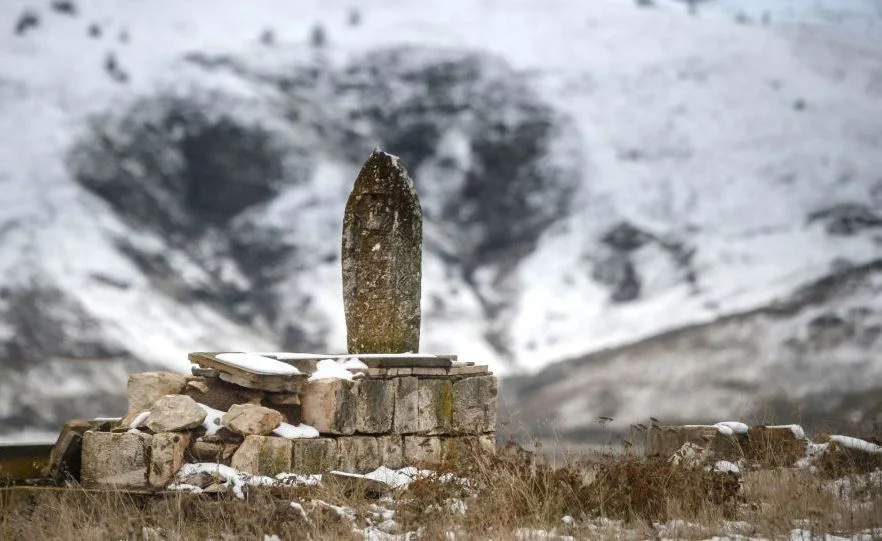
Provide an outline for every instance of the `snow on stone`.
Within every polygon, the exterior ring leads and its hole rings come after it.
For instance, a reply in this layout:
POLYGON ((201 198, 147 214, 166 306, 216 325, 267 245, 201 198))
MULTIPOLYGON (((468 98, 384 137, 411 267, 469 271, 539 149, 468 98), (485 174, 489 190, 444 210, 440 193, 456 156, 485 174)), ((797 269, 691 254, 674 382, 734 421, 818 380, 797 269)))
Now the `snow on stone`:
POLYGON ((304 520, 305 522, 309 523, 310 521, 302 504, 296 501, 290 501, 290 507, 297 511, 304 520))
POLYGON ((219 410, 210 407, 200 403, 196 403, 205 411, 206 415, 202 425, 206 430, 206 435, 215 435, 219 429, 222 428, 221 419, 225 413, 219 410))
MULTIPOLYGON (((354 530, 354 533, 361 535, 365 541, 414 541, 421 538, 423 529, 421 526, 418 530, 395 534, 387 532, 377 526, 370 525, 360 530, 354 530)), ((446 539, 453 539, 448 536, 446 539)))
POLYGON ((320 436, 318 430, 311 426, 302 423, 296 426, 288 423, 282 422, 272 433, 276 435, 287 439, 316 438, 320 436))
POLYGON ((183 483, 174 483, 167 486, 167 490, 176 491, 188 492, 198 494, 203 492, 202 488, 191 484, 183 483))
POLYGON ((216 355, 216 359, 232 366, 260 374, 275 375, 296 375, 301 372, 295 367, 271 358, 251 353, 221 353, 216 355))
POLYGON ((730 436, 734 435, 734 430, 728 426, 719 424, 717 424, 713 426, 722 434, 730 436))
POLYGON ((739 432, 743 427, 744 433, 747 433, 747 425, 743 425, 742 423, 725 422, 721 422, 710 425, 682 425, 687 428, 693 428, 712 427, 717 429, 722 434, 730 436, 734 435, 736 433, 743 433, 739 432))
POLYGON ((149 411, 143 411, 135 417, 132 421, 129 426, 130 429, 136 429, 140 427, 147 420, 152 413, 149 411))
POLYGON ((433 473, 429 470, 420 470, 411 466, 395 470, 382 466, 375 470, 364 475, 364 477, 385 483, 393 488, 403 488, 409 486, 415 479, 427 476, 433 473))
POLYGON ((282 352, 281 352, 256 352, 255 355, 258 355, 275 358, 281 360, 309 360, 326 357, 330 357, 328 355, 313 353, 282 352))
POLYGON ((714 463, 713 471, 721 473, 729 473, 740 474, 741 472, 739 465, 729 461, 721 460, 714 463))
POLYGON ((375 470, 365 474, 361 474, 337 471, 331 472, 335 474, 358 478, 363 478, 381 482, 395 489, 408 487, 415 480, 428 477, 434 473, 432 470, 421 470, 413 466, 409 466, 395 470, 389 468, 384 466, 381 466, 375 470))
POLYGON ((447 508, 451 513, 461 515, 463 516, 467 514, 468 507, 467 503, 461 498, 450 498, 444 501, 447 508))
POLYGON ((567 535, 560 535, 551 531, 538 529, 524 528, 518 528, 515 533, 515 539, 518 541, 575 541, 574 537, 567 535))
POLYGON ((322 479, 322 474, 302 474, 287 472, 281 472, 274 477, 279 481, 279 483, 286 486, 316 486, 320 484, 322 479))
POLYGON ((231 488, 235 496, 240 499, 244 499, 244 494, 243 489, 244 483, 243 479, 248 476, 229 466, 215 463, 184 463, 177 474, 177 478, 182 479, 200 473, 217 474, 224 478, 227 486, 231 488))
POLYGON ((348 370, 368 370, 368 365, 358 358, 354 357, 348 359, 344 361, 343 366, 348 370))
MULTIPOLYGON (((262 487, 281 486, 314 486, 319 484, 321 480, 321 475, 305 475, 290 473, 279 473, 275 478, 245 473, 226 465, 213 463, 185 463, 176 475, 177 479, 184 479, 192 474, 202 473, 217 474, 224 478, 226 486, 230 487, 237 498, 244 499, 244 486, 262 487)), ((186 484, 180 484, 177 486, 186 486, 186 484)))
POLYGON ((882 454, 882 446, 854 437, 838 435, 830 436, 830 440, 838 444, 843 447, 860 451, 872 454, 882 454))
POLYGON ((340 506, 334 505, 319 499, 312 500, 313 504, 331 510, 341 518, 345 519, 351 522, 354 522, 356 518, 356 514, 355 510, 347 506, 340 506))
POLYGON ((790 424, 788 425, 780 425, 768 426, 768 428, 786 428, 790 430, 793 434, 795 438, 800 439, 806 439, 805 431, 801 425, 795 424, 790 424))
POLYGON ((728 428, 731 432, 735 434, 746 435, 749 428, 747 424, 741 422, 729 421, 722 421, 724 422, 719 422, 714 425, 719 428, 722 427, 728 428))
POLYGON ((815 443, 811 441, 806 441, 805 456, 797 460, 793 465, 798 469, 806 469, 814 471, 817 459, 827 451, 829 447, 829 443, 815 443))
POLYGON ((352 381, 355 375, 347 369, 342 362, 330 358, 321 360, 317 364, 316 370, 309 377, 308 381, 314 381, 324 379, 342 379, 352 381))
POLYGON ((384 521, 389 521, 394 519, 396 513, 394 509, 390 509, 373 503, 368 506, 369 511, 370 511, 373 518, 384 521))
POLYGON ((304 360, 327 359, 344 360, 352 358, 377 359, 398 358, 437 358, 437 355, 411 352, 403 353, 391 353, 385 354, 381 353, 359 354, 356 356, 349 354, 333 354, 311 353, 289 352, 257 352, 253 355, 259 355, 273 358, 281 360, 304 360))

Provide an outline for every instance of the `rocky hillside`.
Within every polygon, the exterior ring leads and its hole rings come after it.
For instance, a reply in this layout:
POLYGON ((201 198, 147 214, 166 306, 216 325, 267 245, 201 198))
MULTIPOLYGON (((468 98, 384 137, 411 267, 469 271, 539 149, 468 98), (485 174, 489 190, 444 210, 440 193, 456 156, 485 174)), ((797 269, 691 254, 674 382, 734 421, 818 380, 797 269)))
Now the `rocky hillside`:
POLYGON ((339 351, 345 347, 339 262, 342 208, 358 167, 375 145, 402 156, 416 181, 424 212, 423 351, 458 352, 463 359, 490 362, 500 374, 541 374, 512 381, 513 403, 550 414, 575 435, 600 414, 635 419, 647 414, 735 415, 769 395, 795 400, 830 390, 845 396, 882 386, 868 359, 878 340, 872 331, 847 331, 835 345, 816 346, 813 336, 841 325, 873 328, 879 301, 836 285, 859 279, 872 292, 882 221, 882 44, 869 38, 844 37, 835 27, 803 27, 704 3, 694 17, 675 2, 562 1, 551 10, 526 2, 502 10, 492 3, 440 2, 407 7, 383 0, 360 5, 325 0, 298 4, 267 0, 245 10, 239 2, 114 2, 11 0, 0 5, 1 20, 13 21, 0 37, 0 247, 0 433, 55 427, 60 417, 117 414, 126 372, 159 366, 185 371, 187 350, 339 351), (602 380, 615 388, 585 397, 602 380), (821 301, 805 301, 805 289, 820 291, 821 301))
POLYGON ((630 432, 632 424, 650 424, 649 415, 666 422, 711 423, 731 418, 770 423, 798 419, 813 431, 832 433, 845 427, 878 438, 882 433, 882 368, 877 347, 882 333, 882 315, 878 302, 882 289, 882 259, 864 265, 847 267, 799 289, 794 295, 762 307, 725 316, 712 322, 674 330, 628 345, 595 352, 557 363, 534 375, 508 378, 501 400, 507 435, 553 437, 572 442, 601 441, 630 432))

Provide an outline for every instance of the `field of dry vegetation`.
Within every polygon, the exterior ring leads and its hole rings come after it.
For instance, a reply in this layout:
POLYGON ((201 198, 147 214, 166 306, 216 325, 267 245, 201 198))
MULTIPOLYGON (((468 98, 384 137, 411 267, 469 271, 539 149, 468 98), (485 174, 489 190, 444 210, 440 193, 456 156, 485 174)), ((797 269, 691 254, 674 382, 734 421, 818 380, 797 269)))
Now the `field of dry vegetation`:
POLYGON ((380 483, 363 480, 324 482, 318 486, 250 487, 243 501, 231 496, 181 493, 139 494, 89 491, 75 488, 60 489, 16 487, 0 490, 0 540, 157 540, 420 539, 466 540, 471 539, 706 539, 718 536, 737 538, 823 539, 826 534, 853 539, 882 539, 882 470, 858 473, 859 468, 844 463, 819 463, 813 470, 785 468, 743 469, 741 473, 722 473, 699 467, 691 468, 624 452, 545 458, 509 443, 495 456, 474 454, 456 466, 422 474, 404 487, 384 489, 380 483))

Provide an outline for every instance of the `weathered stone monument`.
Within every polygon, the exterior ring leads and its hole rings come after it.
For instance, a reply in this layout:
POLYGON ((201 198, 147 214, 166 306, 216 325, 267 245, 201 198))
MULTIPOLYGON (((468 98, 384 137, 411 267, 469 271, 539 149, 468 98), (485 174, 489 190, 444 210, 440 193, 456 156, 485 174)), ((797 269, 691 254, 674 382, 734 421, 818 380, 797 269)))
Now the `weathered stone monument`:
POLYGON ((83 485, 157 491, 175 483, 221 492, 239 485, 221 480, 212 465, 230 466, 243 474, 266 476, 325 473, 334 470, 363 473, 381 467, 396 468, 458 460, 474 451, 491 452, 495 449, 497 380, 487 367, 458 361, 456 356, 419 353, 422 231, 420 205, 412 182, 397 157, 375 150, 360 170, 345 210, 342 245, 342 271, 348 354, 191 352, 192 376, 160 372, 130 375, 128 386, 129 411, 117 421, 70 421, 62 430, 47 473, 58 480, 73 477, 83 485))
POLYGON ((343 227, 342 248, 343 293, 349 353, 394 353, 417 352, 419 348, 420 319, 422 218, 420 206, 413 183, 397 157, 375 149, 360 171, 346 205, 343 227))

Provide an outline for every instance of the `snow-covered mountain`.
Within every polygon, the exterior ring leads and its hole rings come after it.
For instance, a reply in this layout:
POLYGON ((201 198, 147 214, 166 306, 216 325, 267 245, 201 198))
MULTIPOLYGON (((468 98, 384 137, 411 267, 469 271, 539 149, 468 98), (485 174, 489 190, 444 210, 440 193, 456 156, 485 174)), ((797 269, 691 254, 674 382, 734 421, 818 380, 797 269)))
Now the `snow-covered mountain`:
MULTIPOLYGON (((395 2, 285 1, 6 1, 0 4, 0 20, 11 22, 0 38, 0 187, 0 432, 53 427, 63 417, 118 414, 126 372, 159 366, 187 370, 186 351, 209 349, 339 351, 345 348, 339 262, 342 210, 357 169, 374 145, 400 155, 414 176, 424 209, 423 351, 458 352, 463 359, 489 363, 501 374, 529 374, 509 385, 508 401, 540 407, 572 433, 599 414, 631 421, 653 413, 680 412, 683 418, 739 414, 762 396, 793 399, 834 390, 841 395, 882 388, 882 377, 872 363, 879 333, 856 331, 822 355, 791 348, 793 339, 810 335, 819 316, 849 320, 854 311, 871 330, 880 311, 876 262, 882 253, 882 33, 856 33, 853 26, 755 14, 749 2, 702 2, 693 16, 683 3, 612 0, 395 2), (862 293, 836 288, 810 310, 795 296, 862 268, 862 293), (719 386, 713 373, 737 362, 744 385, 719 386), (783 302, 800 306, 767 325, 762 314, 783 302), (693 337, 662 349, 645 346, 679 333, 693 337), (601 350, 623 352, 602 368, 591 354, 601 350), (562 373, 566 389, 550 385, 562 373)), ((848 4, 865 15, 861 25, 880 30, 876 1, 848 4)))

